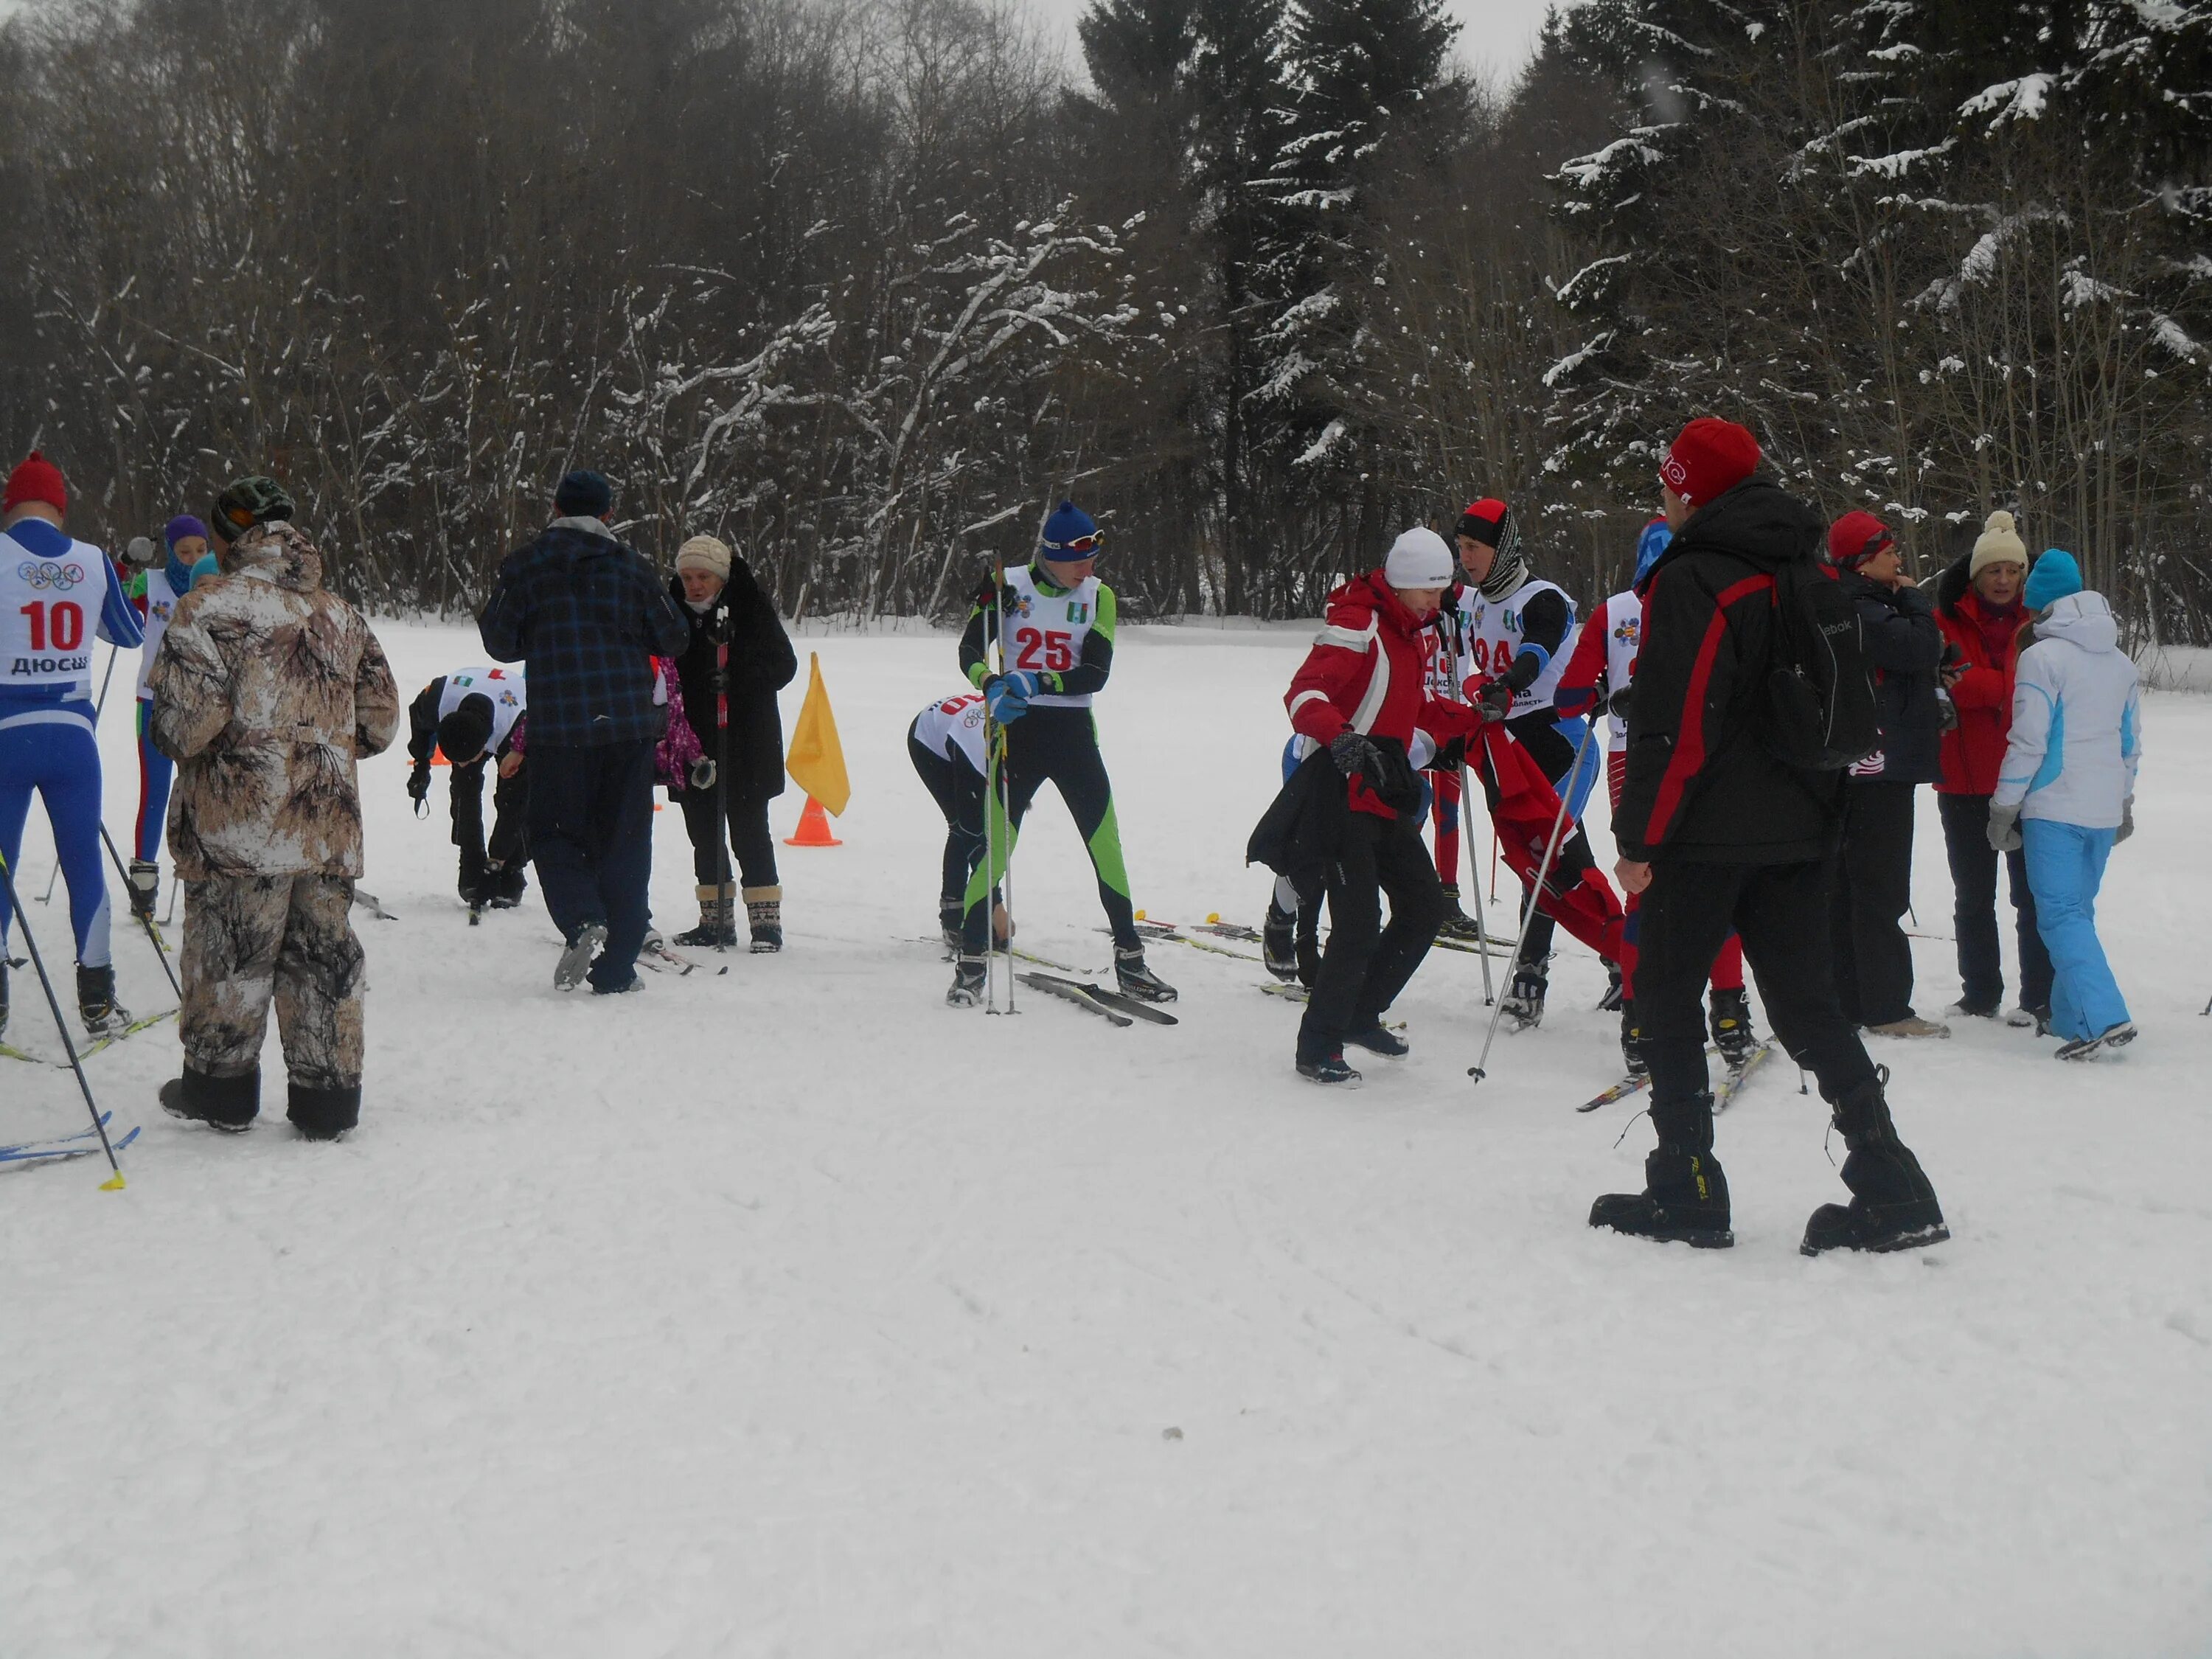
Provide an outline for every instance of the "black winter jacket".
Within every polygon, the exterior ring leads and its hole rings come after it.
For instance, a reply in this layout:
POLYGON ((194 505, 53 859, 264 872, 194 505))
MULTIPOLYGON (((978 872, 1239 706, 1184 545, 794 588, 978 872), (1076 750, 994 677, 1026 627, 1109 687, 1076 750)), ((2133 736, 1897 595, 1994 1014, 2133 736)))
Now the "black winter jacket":
POLYGON ((1636 860, 1771 865, 1803 862, 1833 854, 1840 825, 1840 773, 1807 772, 1776 760, 1763 740, 1774 628, 1775 571, 1786 562, 1816 560, 1824 529, 1817 514, 1769 481, 1755 477, 1717 498, 1687 520, 1641 586, 1644 608, 1626 747, 1626 779, 1613 822, 1615 842, 1624 855, 1636 860))
POLYGON ((785 783, 783 737, 776 695, 796 674, 796 657, 775 605, 762 590, 743 559, 733 556, 730 577, 714 606, 702 615, 684 603, 680 579, 671 581, 671 592, 690 629, 689 641, 677 658, 686 717, 699 737, 704 751, 723 767, 732 805, 763 803, 781 794, 785 783), (727 752, 720 754, 716 746, 717 710, 713 684, 719 635, 729 642, 729 724, 727 752))
POLYGON ((1943 639, 1929 596, 1916 587, 1889 588, 1850 571, 1839 576, 1855 601, 1869 657, 1877 669, 1876 708, 1882 736, 1883 768, 1878 776, 1886 782, 1933 783, 1941 776, 1942 715, 1936 693, 1943 639))

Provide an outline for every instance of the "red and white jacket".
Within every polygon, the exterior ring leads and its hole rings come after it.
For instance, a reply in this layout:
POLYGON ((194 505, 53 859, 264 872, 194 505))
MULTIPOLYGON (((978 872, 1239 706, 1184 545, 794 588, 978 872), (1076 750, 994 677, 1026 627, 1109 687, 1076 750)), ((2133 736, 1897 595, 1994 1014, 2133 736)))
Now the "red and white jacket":
MULTIPOLYGON (((1427 619, 1415 618, 1377 570, 1347 581, 1329 596, 1324 626, 1285 696, 1293 730, 1325 747, 1347 728, 1376 738, 1394 739, 1409 751, 1417 726, 1442 744, 1474 731, 1480 716, 1471 706, 1436 697, 1428 679, 1427 619)), ((1373 794, 1361 778, 1347 785, 1352 808, 1390 819, 1397 815, 1373 794)))

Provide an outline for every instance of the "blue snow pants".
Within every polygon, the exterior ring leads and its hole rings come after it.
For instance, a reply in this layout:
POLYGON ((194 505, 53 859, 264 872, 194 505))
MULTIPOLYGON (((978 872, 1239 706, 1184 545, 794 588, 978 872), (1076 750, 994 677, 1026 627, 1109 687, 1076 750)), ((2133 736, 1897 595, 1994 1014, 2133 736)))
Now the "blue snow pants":
MULTIPOLYGON (((4 856, 19 896, 23 891, 19 858, 32 793, 37 790, 49 816, 68 892, 78 964, 88 967, 105 967, 111 962, 109 900, 100 850, 101 774, 94 733, 94 708, 88 701, 44 705, 0 702, 0 856, 4 856)), ((0 913, 0 947, 5 947, 15 917, 0 913)))
POLYGON ((164 834, 167 809, 174 775, 174 763, 154 745, 148 731, 151 700, 142 698, 137 702, 137 733, 141 779, 141 800, 134 832, 134 858, 140 861, 154 861, 159 855, 164 834))
POLYGON ((2094 925, 2095 901, 2117 831, 2032 817, 2021 822, 2027 879, 2035 904, 2038 926, 2052 964, 2051 1026, 2057 1036, 2070 1040, 2094 1036, 2130 1018, 2094 925))

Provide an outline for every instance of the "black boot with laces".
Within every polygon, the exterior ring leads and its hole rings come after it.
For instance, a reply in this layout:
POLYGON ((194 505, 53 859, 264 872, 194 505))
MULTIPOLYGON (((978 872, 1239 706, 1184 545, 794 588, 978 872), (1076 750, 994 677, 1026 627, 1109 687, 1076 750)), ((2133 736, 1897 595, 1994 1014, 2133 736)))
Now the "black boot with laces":
POLYGON ((1898 1139, 1886 1100, 1887 1067, 1878 1067, 1875 1075, 1843 1095, 1833 1105, 1833 1124, 1844 1135, 1849 1151, 1839 1175, 1852 1195, 1848 1205, 1826 1204, 1819 1207, 1809 1219, 1801 1249, 1808 1256, 1838 1248, 1884 1253, 1931 1244, 1949 1237, 1938 1200, 1914 1153, 1898 1139))
POLYGON ((1672 1103, 1654 1103, 1651 1115, 1662 1139, 1645 1161, 1646 1187, 1643 1193, 1603 1194, 1594 1202, 1589 1224, 1637 1237, 1687 1243, 1696 1248, 1728 1248, 1734 1244, 1729 1191, 1724 1172, 1712 1155, 1712 1096, 1707 1091, 1672 1103))

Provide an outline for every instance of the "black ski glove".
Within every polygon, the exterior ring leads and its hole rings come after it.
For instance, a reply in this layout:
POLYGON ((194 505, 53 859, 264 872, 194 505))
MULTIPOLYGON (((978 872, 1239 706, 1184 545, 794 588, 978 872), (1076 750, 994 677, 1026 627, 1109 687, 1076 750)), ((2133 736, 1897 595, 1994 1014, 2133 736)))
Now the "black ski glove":
POLYGON ((1612 694, 1607 703, 1607 711, 1611 716, 1626 720, 1629 715, 1632 688, 1625 686, 1612 694))
POLYGON ((1343 776, 1349 780, 1376 770, 1381 763, 1380 752, 1368 737, 1348 727, 1333 740, 1329 746, 1331 759, 1343 776))
POLYGON ((407 785, 407 792, 415 806, 417 817, 427 814, 427 797, 430 782, 430 768, 427 763, 416 762, 411 769, 407 785))
POLYGON ((1476 703, 1484 720, 1500 723, 1508 718, 1516 694, 1515 689, 1504 678, 1492 680, 1482 686, 1477 695, 1476 703))

